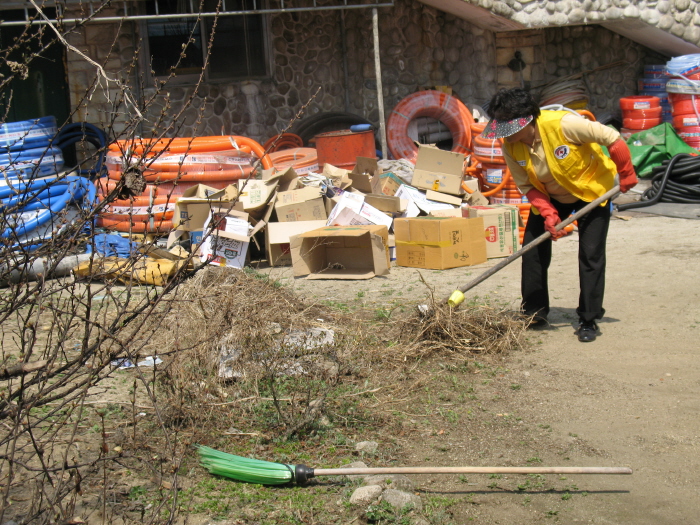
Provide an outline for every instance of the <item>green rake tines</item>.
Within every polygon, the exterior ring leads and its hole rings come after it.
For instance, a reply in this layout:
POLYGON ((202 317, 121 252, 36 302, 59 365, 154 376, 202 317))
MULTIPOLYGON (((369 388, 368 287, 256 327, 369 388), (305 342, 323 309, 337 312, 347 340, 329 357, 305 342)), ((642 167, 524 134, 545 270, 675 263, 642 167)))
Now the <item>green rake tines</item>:
POLYGON ((213 474, 246 482, 267 485, 278 485, 294 482, 302 485, 315 476, 348 475, 423 474, 591 474, 632 474, 632 469, 625 467, 397 467, 316 469, 302 465, 283 464, 247 458, 226 453, 204 446, 198 446, 201 465, 213 474))

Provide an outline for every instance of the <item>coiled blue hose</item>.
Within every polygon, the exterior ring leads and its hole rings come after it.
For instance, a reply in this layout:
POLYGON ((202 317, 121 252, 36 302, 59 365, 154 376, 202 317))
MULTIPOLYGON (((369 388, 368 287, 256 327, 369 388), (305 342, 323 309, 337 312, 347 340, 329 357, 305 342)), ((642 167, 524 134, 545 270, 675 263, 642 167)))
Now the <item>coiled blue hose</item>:
POLYGON ((96 201, 96 189, 94 184, 84 177, 76 176, 68 176, 58 180, 35 180, 4 187, 0 187, 0 209, 6 223, 11 223, 0 235, 0 239, 6 239, 20 237, 29 233, 48 222, 51 218, 63 210, 69 203, 82 201, 90 208, 96 201), (37 212, 35 216, 26 221, 21 215, 30 211, 37 212))
POLYGON ((29 147, 33 148, 42 147, 47 147, 57 132, 56 118, 52 116, 47 116, 36 119, 0 124, 0 146, 12 150, 19 150, 29 147))
POLYGON ((0 129, 0 175, 6 179, 35 178, 55 175, 62 170, 64 165, 63 152, 59 147, 52 147, 51 143, 57 133, 55 117, 50 116, 37 119, 1 124, 0 129))

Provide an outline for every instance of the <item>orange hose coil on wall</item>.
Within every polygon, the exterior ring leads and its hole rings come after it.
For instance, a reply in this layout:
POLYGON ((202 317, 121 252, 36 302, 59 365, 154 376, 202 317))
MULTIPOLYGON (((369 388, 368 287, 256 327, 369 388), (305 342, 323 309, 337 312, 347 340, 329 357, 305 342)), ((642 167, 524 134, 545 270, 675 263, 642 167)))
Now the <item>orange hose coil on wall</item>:
POLYGON ((408 124, 417 117, 431 117, 443 123, 448 128, 452 135, 453 143, 452 151, 465 154, 470 154, 472 150, 470 125, 474 122, 470 110, 458 99, 443 92, 432 90, 427 90, 414 93, 402 99, 392 111, 387 122, 387 139, 389 150, 395 159, 405 158, 415 164, 418 150, 412 139, 408 135, 408 124))

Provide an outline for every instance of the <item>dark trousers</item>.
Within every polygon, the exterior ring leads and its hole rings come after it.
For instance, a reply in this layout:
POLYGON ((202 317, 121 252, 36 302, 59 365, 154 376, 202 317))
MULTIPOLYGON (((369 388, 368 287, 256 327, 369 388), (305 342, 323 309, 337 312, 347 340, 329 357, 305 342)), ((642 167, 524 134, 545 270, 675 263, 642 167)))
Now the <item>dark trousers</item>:
MULTIPOLYGON (((582 321, 591 321, 602 318, 604 314, 603 302, 605 282, 606 250, 606 240, 611 215, 609 205, 597 207, 582 218, 578 219, 579 249, 578 255, 580 292, 577 313, 582 321)), ((548 269, 550 265, 552 253, 552 240, 544 242, 522 256, 522 309, 525 314, 546 317, 550 309, 548 289, 548 269)), ((544 221, 541 215, 530 213, 524 235, 523 244, 526 245, 545 232, 544 221)), ((573 212, 584 207, 587 203, 581 200, 570 204, 564 204, 552 199, 552 203, 563 220, 573 212)))

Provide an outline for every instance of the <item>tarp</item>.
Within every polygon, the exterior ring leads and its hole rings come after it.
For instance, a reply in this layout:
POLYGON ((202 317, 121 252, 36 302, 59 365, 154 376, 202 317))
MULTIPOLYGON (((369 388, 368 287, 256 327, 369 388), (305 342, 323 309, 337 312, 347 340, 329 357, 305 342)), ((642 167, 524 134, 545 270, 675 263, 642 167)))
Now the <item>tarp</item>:
POLYGON ((638 177, 642 178, 650 176, 654 167, 662 164, 663 160, 672 159, 675 155, 683 153, 695 155, 700 155, 699 151, 685 143, 670 124, 666 122, 658 126, 631 135, 627 141, 631 154, 631 159, 638 177))
MULTIPOLYGON (((97 254, 107 257, 114 256, 122 258, 128 258, 138 252, 138 244, 128 239, 115 234, 96 234, 94 237, 95 250, 97 254)), ((88 244, 86 248, 86 253, 92 253, 92 245, 88 244)))

